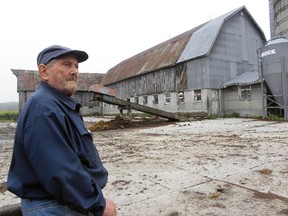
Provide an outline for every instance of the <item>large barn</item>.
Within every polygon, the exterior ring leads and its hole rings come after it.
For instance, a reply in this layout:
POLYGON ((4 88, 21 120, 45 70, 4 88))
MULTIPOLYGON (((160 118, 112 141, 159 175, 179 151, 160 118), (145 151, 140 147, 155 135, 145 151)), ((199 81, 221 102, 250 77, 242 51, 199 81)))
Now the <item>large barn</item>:
MULTIPOLYGON (((109 70, 100 83, 117 91, 117 97, 122 99, 172 112, 204 112, 208 114, 229 114, 236 112, 243 116, 262 115, 261 84, 258 72, 258 62, 257 49, 266 43, 266 38, 263 32, 246 8, 243 6, 200 25, 190 30, 157 45, 121 62, 109 70)), ((117 112, 116 107, 105 103, 103 113, 112 113, 117 112)))

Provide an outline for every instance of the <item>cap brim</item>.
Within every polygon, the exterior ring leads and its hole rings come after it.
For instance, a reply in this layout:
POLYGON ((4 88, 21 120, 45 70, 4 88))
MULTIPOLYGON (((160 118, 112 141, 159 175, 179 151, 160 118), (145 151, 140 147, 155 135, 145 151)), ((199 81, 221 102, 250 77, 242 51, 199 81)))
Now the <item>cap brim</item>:
POLYGON ((86 61, 88 58, 89 57, 87 53, 83 51, 77 50, 72 50, 70 51, 65 53, 57 57, 59 57, 65 55, 66 55, 70 54, 75 56, 79 63, 82 62, 86 61))
POLYGON ((57 45, 53 45, 44 49, 38 54, 37 59, 37 63, 38 67, 40 64, 46 64, 52 60, 53 59, 60 57, 60 56, 69 55, 75 56, 79 63, 87 60, 89 56, 88 55, 85 51, 79 50, 72 50, 69 48, 57 45))

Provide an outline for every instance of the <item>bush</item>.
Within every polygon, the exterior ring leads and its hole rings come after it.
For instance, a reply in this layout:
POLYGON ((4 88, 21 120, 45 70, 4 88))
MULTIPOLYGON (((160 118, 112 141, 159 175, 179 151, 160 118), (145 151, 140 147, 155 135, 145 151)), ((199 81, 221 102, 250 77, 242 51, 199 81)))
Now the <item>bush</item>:
POLYGON ((239 113, 234 112, 229 116, 232 118, 238 118, 240 116, 239 113))

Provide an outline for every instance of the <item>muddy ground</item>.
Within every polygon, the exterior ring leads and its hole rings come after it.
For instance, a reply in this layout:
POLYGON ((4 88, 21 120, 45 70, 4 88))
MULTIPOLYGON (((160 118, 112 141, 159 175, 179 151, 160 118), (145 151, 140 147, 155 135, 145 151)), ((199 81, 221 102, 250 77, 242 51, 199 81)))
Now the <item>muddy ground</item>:
MULTIPOLYGON (((237 118, 238 119, 194 120, 179 122, 167 122, 166 120, 136 121, 132 124, 121 125, 113 129, 97 130, 93 132, 95 143, 103 161, 110 174, 108 183, 103 193, 116 202, 119 216, 154 216, 163 215, 167 216, 188 215, 288 215, 288 122, 279 122, 237 118)), ((0 131, 0 208, 15 203, 19 203, 19 199, 6 191, 5 185, 7 172, 11 157, 14 132, 16 123, 1 123, 0 131)), ((87 127, 91 127, 96 123, 110 121, 106 119, 85 118, 87 127)))

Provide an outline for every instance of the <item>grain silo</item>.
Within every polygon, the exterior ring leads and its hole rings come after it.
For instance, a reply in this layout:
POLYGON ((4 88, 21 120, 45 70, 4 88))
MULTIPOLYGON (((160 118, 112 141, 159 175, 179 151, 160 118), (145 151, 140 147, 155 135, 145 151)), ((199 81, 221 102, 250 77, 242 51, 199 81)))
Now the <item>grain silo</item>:
POLYGON ((276 37, 267 42, 267 44, 259 49, 260 51, 260 59, 262 64, 262 68, 261 72, 265 81, 271 92, 274 98, 276 103, 280 109, 284 109, 285 119, 288 119, 287 107, 288 103, 287 92, 287 82, 288 60, 288 39, 284 37, 276 37))
POLYGON ((275 37, 282 36, 288 37, 288 1, 286 0, 269 0, 269 6, 270 26, 270 32, 271 38, 275 37))

